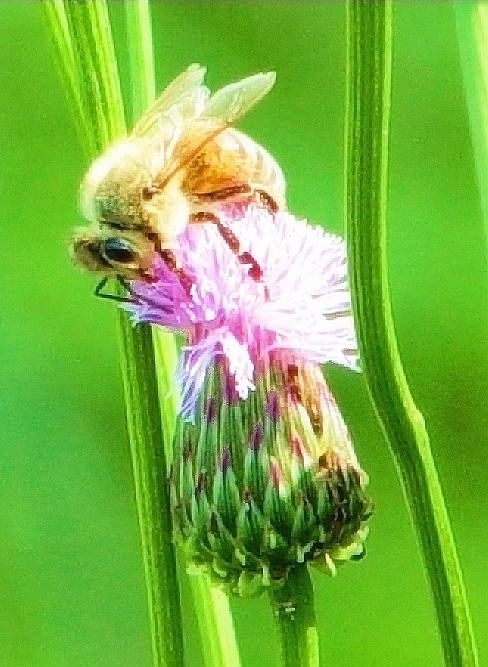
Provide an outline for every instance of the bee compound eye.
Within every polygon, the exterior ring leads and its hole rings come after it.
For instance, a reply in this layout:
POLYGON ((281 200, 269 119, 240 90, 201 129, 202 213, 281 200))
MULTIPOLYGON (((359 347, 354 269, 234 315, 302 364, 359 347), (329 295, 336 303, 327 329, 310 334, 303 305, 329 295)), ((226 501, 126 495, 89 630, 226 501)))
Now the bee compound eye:
POLYGON ((101 252, 105 259, 110 262, 115 262, 121 264, 129 264, 135 261, 136 257, 136 253, 128 240, 116 237, 110 237, 103 240, 101 247, 101 252))

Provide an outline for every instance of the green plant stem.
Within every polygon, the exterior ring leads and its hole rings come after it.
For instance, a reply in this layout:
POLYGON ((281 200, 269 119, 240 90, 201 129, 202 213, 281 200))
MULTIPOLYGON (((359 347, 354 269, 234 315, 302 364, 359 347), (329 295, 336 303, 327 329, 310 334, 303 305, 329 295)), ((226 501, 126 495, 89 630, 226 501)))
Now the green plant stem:
POLYGON ((96 142, 86 110, 81 99, 81 92, 79 83, 81 79, 81 74, 78 69, 78 58, 75 57, 65 10, 62 0, 45 0, 42 4, 52 38, 52 43, 55 53, 55 61, 68 92, 68 101, 71 106, 73 116, 78 134, 85 150, 88 155, 93 156, 97 153, 96 142))
MULTIPOLYGON (((212 585, 208 575, 204 573, 196 573, 188 577, 194 603, 206 667, 240 667, 239 655, 228 597, 221 591, 212 585)), ((154 66, 153 45, 149 5, 148 0, 126 0, 124 4, 125 10, 127 39, 129 47, 133 121, 137 120, 155 98, 154 66)), ((174 335, 158 327, 153 327, 152 332, 155 354, 164 441, 168 466, 172 459, 172 444, 178 400, 177 392, 174 386, 174 378, 177 362, 177 351, 174 335)))
MULTIPOLYGON (((132 327, 126 315, 119 312, 121 338, 123 375, 129 435, 147 589, 154 667, 183 667, 183 637, 175 556, 173 543, 166 468, 153 348, 150 329, 144 326, 132 327)), ((44 5, 59 56, 63 61, 61 68, 69 94, 80 113, 78 125, 83 131, 82 140, 91 159, 111 142, 125 134, 123 105, 106 2, 102 1, 79 0, 72 2, 48 0, 44 5)))
POLYGON ((478 186, 485 230, 485 245, 488 255, 488 2, 467 2, 463 0, 453 3, 457 26, 461 68, 469 116, 473 149, 478 186))
POLYGON ((423 419, 412 399, 402 367, 396 342, 388 288, 386 246, 386 209, 388 132, 390 105, 392 27, 390 1, 353 0, 347 3, 348 61, 347 141, 346 156, 346 215, 351 289, 362 364, 372 401, 393 455, 420 544, 434 599, 446 665, 464 667, 477 665, 477 655, 461 571, 445 504, 423 419))
POLYGON ((240 667, 241 663, 235 635, 233 621, 229 605, 228 595, 212 584, 209 575, 204 572, 189 575, 189 579, 203 651, 205 667, 240 667))
POLYGON ((130 68, 131 90, 133 121, 137 120, 155 98, 155 83, 153 46, 150 11, 148 0, 124 0, 126 23, 126 30, 130 68))
MULTIPOLYGON (((150 11, 148 0, 125 0, 124 4, 126 23, 126 30, 129 58, 129 66, 131 90, 131 115, 133 124, 138 119, 155 99, 155 85, 153 44, 150 11)), ((177 409, 178 397, 174 385, 174 377, 177 364, 177 349, 174 335, 160 327, 151 328, 153 340, 159 390, 159 400, 163 432, 163 440, 169 467, 172 457, 172 443, 177 409)))
POLYGON ((134 480, 146 581, 154 667, 183 667, 183 630, 174 546, 172 539, 172 525, 169 503, 166 456, 161 438, 162 429, 159 403, 153 399, 158 390, 156 371, 153 359, 153 346, 150 328, 139 326, 134 329, 125 316, 120 315, 120 322, 122 351, 125 361, 123 368, 126 402, 138 407, 127 411, 134 480))
POLYGON ((277 622, 280 639, 281 651, 281 659, 283 667, 319 667, 319 659, 318 638, 314 607, 314 591, 307 565, 303 564, 294 567, 290 572, 283 586, 271 592, 272 609, 277 622))
POLYGON ((89 138, 95 149, 91 159, 115 139, 125 134, 125 121, 122 97, 113 44, 107 7, 105 1, 93 2, 86 0, 77 0, 71 3, 62 3, 62 9, 56 4, 65 17, 63 24, 67 26, 68 33, 71 37, 71 52, 73 56, 73 81, 77 82, 75 96, 79 98, 85 111, 86 125, 84 129, 84 145, 89 138))

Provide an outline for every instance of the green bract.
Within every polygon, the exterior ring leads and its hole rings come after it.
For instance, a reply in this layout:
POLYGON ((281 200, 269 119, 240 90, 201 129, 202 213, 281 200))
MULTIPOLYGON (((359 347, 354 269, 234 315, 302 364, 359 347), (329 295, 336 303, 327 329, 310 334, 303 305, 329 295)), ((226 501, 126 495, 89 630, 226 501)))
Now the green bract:
POLYGON ((365 523, 371 512, 371 501, 365 490, 368 476, 359 468, 346 427, 318 366, 276 351, 267 355, 255 377, 256 388, 243 400, 230 388, 228 369, 223 361, 217 361, 207 372, 194 423, 180 421, 175 440, 175 462, 172 477, 172 504, 175 522, 191 562, 209 567, 214 577, 239 596, 259 593, 264 587, 282 583, 293 565, 309 561, 333 575, 338 562, 362 557, 367 529, 365 523))

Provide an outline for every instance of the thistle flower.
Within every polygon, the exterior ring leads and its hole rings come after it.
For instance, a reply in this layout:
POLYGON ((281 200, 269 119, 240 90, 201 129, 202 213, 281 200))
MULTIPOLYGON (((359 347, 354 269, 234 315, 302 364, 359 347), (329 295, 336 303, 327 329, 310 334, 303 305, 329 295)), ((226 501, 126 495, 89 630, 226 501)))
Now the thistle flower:
POLYGON ((189 225, 178 239, 180 268, 173 272, 160 257, 154 261, 155 282, 133 281, 130 288, 135 302, 125 305, 136 321, 150 322, 186 332, 179 374, 181 389, 180 419, 175 438, 175 462, 171 481, 175 522, 193 562, 210 565, 213 574, 240 595, 283 580, 293 564, 310 561, 335 574, 335 562, 361 557, 371 503, 364 490, 368 478, 358 463, 345 425, 318 365, 332 361, 356 370, 358 360, 346 278, 345 250, 343 240, 284 213, 272 215, 256 205, 222 208, 219 219, 240 239, 240 258, 233 254, 215 225, 189 225), (257 263, 262 271, 262 280, 253 279, 251 268, 257 263))

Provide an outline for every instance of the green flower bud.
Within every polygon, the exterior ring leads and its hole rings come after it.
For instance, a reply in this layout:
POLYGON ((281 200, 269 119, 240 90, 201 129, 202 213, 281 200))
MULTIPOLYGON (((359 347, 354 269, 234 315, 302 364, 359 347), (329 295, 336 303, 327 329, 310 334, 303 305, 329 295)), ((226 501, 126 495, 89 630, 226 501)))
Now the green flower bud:
POLYGON ((363 542, 367 534, 366 522, 371 513, 372 503, 365 491, 367 477, 358 464, 348 432, 319 366, 281 351, 269 354, 255 371, 255 388, 244 400, 237 395, 226 361, 220 359, 207 369, 193 424, 180 419, 175 438, 175 460, 171 480, 173 513, 178 536, 184 543, 190 563, 208 568, 216 579, 238 596, 260 593, 264 587, 282 584, 290 569, 299 563, 308 562, 331 574, 335 574, 337 565, 349 559, 358 560, 364 555, 363 542))

